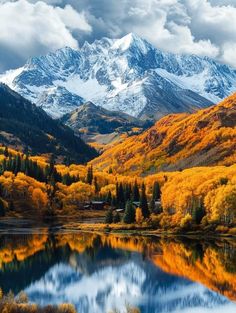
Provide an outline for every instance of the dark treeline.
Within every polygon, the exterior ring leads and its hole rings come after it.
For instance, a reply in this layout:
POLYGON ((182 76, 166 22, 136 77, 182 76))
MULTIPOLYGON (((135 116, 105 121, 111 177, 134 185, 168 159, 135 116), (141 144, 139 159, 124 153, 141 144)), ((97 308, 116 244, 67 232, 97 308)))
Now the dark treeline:
POLYGON ((55 166, 55 161, 53 156, 51 156, 49 164, 44 167, 38 165, 37 161, 30 159, 28 153, 24 154, 19 152, 16 156, 9 152, 7 147, 5 147, 4 150, 0 151, 5 157, 0 165, 0 175, 6 171, 12 171, 15 175, 21 172, 41 182, 49 183, 49 184, 53 185, 58 182, 60 182, 66 185, 70 185, 74 182, 79 181, 79 177, 72 176, 68 174, 62 176, 57 170, 55 166))
MULTIPOLYGON (((143 220, 149 217, 151 213, 161 213, 162 209, 156 207, 156 201, 160 200, 161 192, 158 182, 155 182, 153 186, 153 193, 150 202, 148 202, 146 192, 146 188, 144 183, 139 187, 136 180, 134 185, 122 183, 116 183, 116 193, 113 197, 110 190, 104 200, 112 206, 110 208, 125 209, 123 220, 127 224, 135 222, 136 216, 136 207, 140 208, 143 220)), ((112 209, 110 209, 107 213, 105 218, 105 222, 109 224, 113 222, 117 223, 121 221, 121 218, 118 212, 116 210, 115 216, 112 209)))

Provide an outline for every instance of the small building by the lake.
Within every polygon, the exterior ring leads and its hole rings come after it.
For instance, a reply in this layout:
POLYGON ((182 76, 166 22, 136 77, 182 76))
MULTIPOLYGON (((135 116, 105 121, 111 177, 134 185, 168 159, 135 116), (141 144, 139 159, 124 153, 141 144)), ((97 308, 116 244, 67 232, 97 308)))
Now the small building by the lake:
POLYGON ((86 202, 84 206, 84 209, 95 210, 104 210, 109 208, 109 204, 105 201, 88 201, 90 202, 86 202))

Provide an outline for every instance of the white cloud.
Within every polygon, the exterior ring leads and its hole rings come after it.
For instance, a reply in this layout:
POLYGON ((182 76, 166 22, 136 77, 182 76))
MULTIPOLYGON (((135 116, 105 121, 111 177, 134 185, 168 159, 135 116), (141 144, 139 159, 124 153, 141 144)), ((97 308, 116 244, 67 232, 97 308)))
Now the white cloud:
POLYGON ((5 56, 5 62, 7 59, 10 52, 21 62, 25 61, 28 57, 40 54, 66 46, 77 48, 79 43, 77 41, 72 35, 71 31, 75 30, 83 32, 91 32, 91 27, 86 20, 84 13, 80 13, 75 10, 69 5, 65 6, 64 8, 54 7, 45 3, 46 2, 39 1, 34 4, 24 0, 20 0, 15 2, 10 2, 0 3, 0 58, 0 62, 3 63, 2 58, 4 58, 4 51, 7 52, 5 56))
POLYGON ((236 68, 236 55, 235 57, 236 51, 236 42, 230 42, 232 43, 227 43, 223 46, 222 51, 222 61, 231 65, 236 68))
POLYGON ((84 31, 89 32, 93 29, 91 27, 86 20, 85 16, 83 12, 79 14, 78 12, 73 9, 70 5, 66 5, 65 8, 56 7, 55 10, 63 23, 69 28, 73 30, 75 30, 75 29, 84 31))
POLYGON ((224 0, 146 0, 145 3, 140 0, 134 0, 128 13, 130 20, 125 19, 120 26, 123 31, 127 32, 131 30, 141 36, 145 38, 161 49, 176 53, 189 53, 204 56, 208 56, 236 67, 236 53, 234 53, 236 45, 236 1, 224 0))
POLYGON ((145 2, 145 7, 132 7, 128 13, 131 16, 135 15, 137 19, 146 19, 145 23, 130 25, 133 31, 144 37, 160 49, 176 53, 195 54, 203 56, 206 55, 215 59, 219 53, 219 48, 211 42, 209 38, 196 39, 194 35, 193 35, 189 26, 191 22, 191 17, 187 14, 185 6, 177 0, 161 0, 157 1, 152 0, 145 2), (156 10, 153 6, 154 1, 156 5, 156 10))
MULTIPOLYGON (((214 45, 218 47, 219 52, 217 56, 219 60, 235 66, 236 62, 236 53, 232 54, 232 51, 235 46, 236 42, 236 7, 232 5, 230 1, 215 1, 213 6, 213 1, 211 2, 204 0, 184 0, 184 3, 187 10, 189 16, 191 16, 191 22, 189 26, 193 35, 197 38, 206 38, 210 40, 214 45)), ((235 0, 234 2, 235 6, 236 4, 235 0)))
POLYGON ((45 0, 41 2, 37 0, 11 0, 0 0, 0 3, 4 1, 6 6, 0 4, 0 67, 4 60, 3 51, 5 51, 5 61, 8 67, 17 59, 20 64, 30 55, 42 53, 67 45, 73 47, 77 47, 79 42, 87 40, 91 42, 104 36, 118 38, 130 32, 134 32, 153 43, 157 48, 176 53, 193 53, 201 56, 205 55, 236 67, 236 55, 235 51, 236 39, 236 0, 118 0, 45 0))

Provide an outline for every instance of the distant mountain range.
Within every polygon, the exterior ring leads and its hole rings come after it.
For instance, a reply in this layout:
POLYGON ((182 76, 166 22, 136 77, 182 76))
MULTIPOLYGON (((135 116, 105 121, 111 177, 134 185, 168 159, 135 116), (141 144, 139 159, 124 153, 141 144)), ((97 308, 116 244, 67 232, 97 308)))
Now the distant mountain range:
POLYGON ((191 112, 218 102, 236 90, 236 71, 228 66, 216 62, 207 57, 202 58, 194 55, 177 55, 160 51, 145 40, 131 33, 120 39, 116 40, 105 38, 96 41, 91 44, 85 42, 81 49, 75 50, 67 47, 43 56, 31 58, 23 67, 0 75, 0 80, 8 85, 23 96, 42 108, 54 118, 58 118, 63 115, 71 112, 87 101, 91 101, 97 105, 109 110, 124 112, 132 116, 144 119, 149 118, 159 118, 169 113, 186 112, 191 112))
POLYGON ((102 170, 108 170, 112 169, 116 172, 124 174, 140 174, 144 175, 151 174, 161 171, 168 171, 179 170, 196 166, 223 165, 233 165, 236 161, 236 93, 215 106, 190 114, 185 113, 168 115, 159 120, 155 125, 146 131, 139 135, 130 137, 114 147, 109 148, 100 156, 92 161, 93 165, 102 170))
POLYGON ((66 159, 75 162, 85 162, 96 156, 97 154, 95 150, 83 142, 79 137, 75 136, 72 130, 68 127, 64 125, 59 121, 53 119, 46 114, 43 110, 13 91, 7 85, 0 84, 0 142, 12 147, 16 148, 21 151, 26 149, 35 154, 45 154, 52 153, 62 161, 66 159))

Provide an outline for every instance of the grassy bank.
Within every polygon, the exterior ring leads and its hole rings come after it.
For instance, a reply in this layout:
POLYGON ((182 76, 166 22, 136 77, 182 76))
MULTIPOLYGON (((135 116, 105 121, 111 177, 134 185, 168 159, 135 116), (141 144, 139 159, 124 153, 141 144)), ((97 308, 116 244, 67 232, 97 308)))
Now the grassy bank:
POLYGON ((166 230, 162 229, 156 229, 151 226, 145 225, 130 224, 120 223, 115 224, 95 223, 82 223, 72 222, 62 227, 66 232, 66 230, 95 232, 110 233, 116 233, 134 235, 144 235, 167 236, 183 236, 204 238, 207 236, 208 238, 225 237, 236 237, 235 228, 222 227, 218 227, 209 229, 200 228, 192 229, 186 230, 188 229, 170 229, 166 230))

